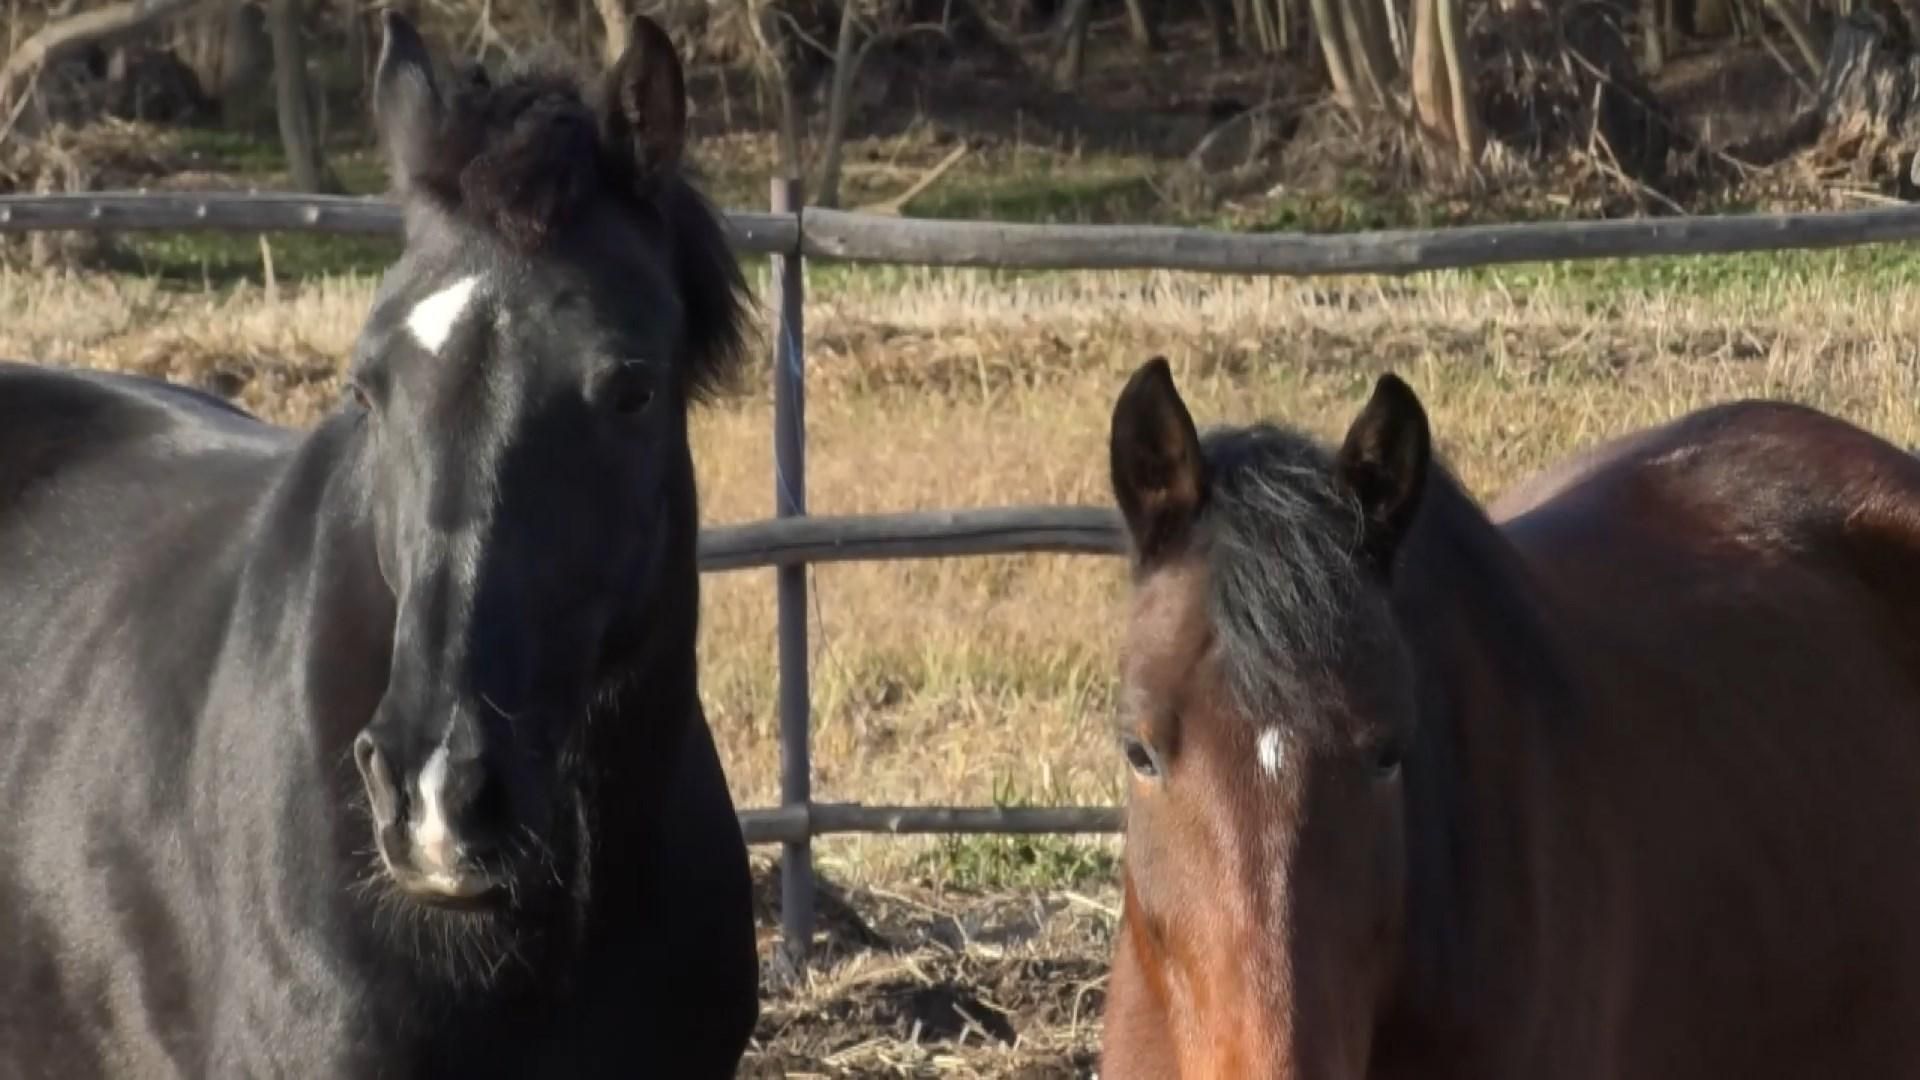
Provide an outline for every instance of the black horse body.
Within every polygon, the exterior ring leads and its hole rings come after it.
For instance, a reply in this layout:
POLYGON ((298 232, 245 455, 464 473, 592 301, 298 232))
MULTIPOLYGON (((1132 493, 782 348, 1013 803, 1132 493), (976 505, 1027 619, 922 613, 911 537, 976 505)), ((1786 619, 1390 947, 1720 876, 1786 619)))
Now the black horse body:
MULTIPOLYGON (((745 850, 697 693, 694 656, 698 603, 696 495, 682 417, 667 416, 648 444, 657 496, 637 631, 622 639, 579 724, 554 727, 552 759, 568 779, 549 800, 560 817, 532 871, 495 910, 414 905, 379 874, 355 740, 395 704, 408 623, 382 560, 380 463, 366 417, 347 409, 302 436, 265 425, 210 396, 146 379, 0 364, 0 1077, 166 1076, 731 1076, 755 1021, 757 975, 745 850)), ((513 605, 480 597, 482 613, 510 625, 513 605)), ((638 27, 656 70, 664 35, 638 27)))

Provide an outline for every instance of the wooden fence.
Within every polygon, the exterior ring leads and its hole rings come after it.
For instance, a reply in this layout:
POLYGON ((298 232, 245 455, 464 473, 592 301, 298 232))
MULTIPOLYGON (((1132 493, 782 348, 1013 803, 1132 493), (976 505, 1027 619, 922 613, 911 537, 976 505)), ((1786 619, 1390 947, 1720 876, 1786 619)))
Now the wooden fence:
MULTIPOLYGON (((784 846, 783 930, 789 949, 803 955, 814 925, 810 839, 832 833, 1113 833, 1122 825, 1118 808, 960 808, 864 806, 813 802, 810 794, 806 566, 829 561, 936 558, 1028 552, 1118 554, 1124 542, 1114 513, 1102 507, 1031 507, 839 517, 807 515, 804 464, 804 263, 807 259, 934 266, 1077 270, 1151 269, 1262 275, 1392 274, 1526 262, 1830 248, 1920 239, 1920 207, 1890 207, 1850 212, 1690 217, 1387 231, 1349 235, 1245 234, 1167 227, 1036 225, 922 220, 802 208, 791 182, 774 181, 771 213, 728 212, 735 249, 774 256, 774 518, 702 530, 698 554, 703 572, 776 568, 782 797, 779 807, 741 811, 742 830, 749 842, 784 846)), ((50 229, 296 231, 395 235, 401 220, 394 205, 375 199, 260 193, 126 193, 0 197, 0 233, 50 229)))

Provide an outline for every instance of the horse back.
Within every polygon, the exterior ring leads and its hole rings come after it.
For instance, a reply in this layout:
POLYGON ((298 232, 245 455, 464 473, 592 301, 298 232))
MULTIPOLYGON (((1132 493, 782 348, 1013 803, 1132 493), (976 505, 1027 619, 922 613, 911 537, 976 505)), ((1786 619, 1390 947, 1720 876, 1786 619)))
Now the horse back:
POLYGON ((1811 409, 1749 401, 1701 411, 1606 447, 1508 505, 1503 526, 1556 618, 1563 661, 1581 685, 1580 716, 1556 727, 1554 796, 1587 806, 1586 869, 1564 869, 1557 889, 1609 945, 1594 962, 1631 1037, 1618 1044, 1655 1057, 1621 1064, 1629 1075, 1776 1074, 1813 1064, 1818 1075, 1867 1075, 1920 1052, 1920 1035, 1906 1018, 1920 1005, 1920 930, 1907 913, 1920 901, 1920 816, 1913 813, 1920 767, 1920 461, 1865 431, 1811 409), (1706 1000, 1740 1021, 1680 1029, 1706 1000), (1720 1037, 1744 1030, 1777 1032, 1806 1057, 1779 1058, 1780 1040, 1720 1037))
MULTIPOLYGON (((1613 561, 1657 577, 1652 568, 1665 563, 1692 572, 1715 570, 1735 573, 1763 594, 1776 571, 1780 578, 1811 573, 1823 580, 1861 582, 1890 611, 1909 613, 1920 627, 1920 506, 1920 459, 1853 425, 1809 408, 1784 403, 1747 401, 1701 410, 1659 427, 1617 439, 1513 489, 1494 504, 1492 514, 1532 561, 1563 579, 1573 572, 1560 553, 1604 544, 1613 561)), ((1713 590, 1737 604, 1734 593, 1716 586, 1713 590)))
POLYGON ((186 842, 192 792, 190 760, 247 544, 246 518, 258 493, 270 483, 283 441, 275 431, 208 395, 146 379, 0 363, 0 622, 0 838, 0 1033, 12 1060, 59 1062, 72 1073, 150 1071, 154 1060, 75 1025, 74 1016, 147 1016, 151 1032, 187 1032, 188 996, 177 991, 206 974, 189 963, 189 941, 207 913, 193 902, 194 846, 186 842))
POLYGON ((142 377, 0 361, 0 509, 17 501, 29 488, 80 467, 131 458, 164 460, 192 455, 242 454, 256 456, 285 445, 285 436, 217 397, 186 387, 142 377))

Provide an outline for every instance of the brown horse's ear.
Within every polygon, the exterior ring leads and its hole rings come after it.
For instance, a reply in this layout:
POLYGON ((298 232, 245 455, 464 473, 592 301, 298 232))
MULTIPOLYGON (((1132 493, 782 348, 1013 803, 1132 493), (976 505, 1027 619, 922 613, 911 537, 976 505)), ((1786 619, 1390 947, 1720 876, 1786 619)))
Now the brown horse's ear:
POLYGON ((603 133, 609 145, 630 155, 638 176, 648 179, 677 165, 685 145, 687 108, 683 71, 672 41, 658 23, 643 15, 636 15, 630 25, 629 44, 605 77, 600 107, 603 133))
POLYGON ((431 58, 415 27, 405 17, 389 7, 383 14, 383 41, 374 79, 372 97, 375 125, 388 158, 391 177, 396 190, 405 193, 428 170, 444 107, 433 75, 431 58))
POLYGON ((1115 497, 1127 525, 1137 561, 1143 565, 1166 557, 1186 542, 1204 501, 1207 482, 1206 467, 1194 422, 1175 388, 1166 358, 1156 355, 1133 374, 1119 396, 1112 417, 1110 439, 1110 474, 1115 497))
POLYGON ((1415 516, 1426 482, 1431 453, 1429 424, 1426 413, 1411 387, 1390 372, 1379 377, 1369 401, 1351 425, 1334 464, 1340 481, 1356 496, 1365 517, 1365 534, 1362 541, 1363 554, 1383 573, 1387 571, 1415 516))

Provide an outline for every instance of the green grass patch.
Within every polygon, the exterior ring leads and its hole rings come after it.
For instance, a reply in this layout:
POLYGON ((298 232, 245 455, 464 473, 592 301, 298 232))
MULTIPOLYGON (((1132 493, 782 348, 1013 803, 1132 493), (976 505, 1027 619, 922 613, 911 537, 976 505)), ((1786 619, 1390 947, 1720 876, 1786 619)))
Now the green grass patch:
MULTIPOLYGON (((1062 835, 1003 836, 987 835, 946 835, 914 858, 914 873, 935 887, 979 891, 1079 889, 1116 880, 1119 870, 1118 848, 1109 841, 1062 835)), ((1038 801, 1023 794, 1009 778, 995 782, 995 807, 1070 805, 1078 802, 1057 791, 1038 801)))
POLYGON ((908 202, 904 211, 917 217, 1039 223, 1092 223, 1131 222, 1151 219, 1161 211, 1161 200, 1141 168, 1117 173, 1100 168, 1087 172, 1054 171, 970 174, 940 185, 908 202))
MULTIPOLYGON (((265 280, 266 264, 259 234, 209 231, 124 234, 118 270, 156 279, 171 286, 191 289, 265 280)), ((275 279, 288 280, 305 277, 361 275, 377 276, 396 260, 402 248, 397 237, 280 232, 267 236, 275 279)))
POLYGON ((1651 295, 1710 297, 1726 300, 1761 300, 1785 290, 1803 289, 1831 281, 1855 291, 1894 292, 1920 286, 1920 249, 1903 243, 1818 251, 1795 251, 1574 261, 1475 268, 1459 272, 1469 281, 1502 287, 1510 291, 1553 290, 1599 300, 1610 296, 1651 295))
POLYGON ((914 872, 938 887, 980 891, 1079 889, 1116 880, 1120 858, 1106 847, 1068 836, 1037 835, 1033 836, 948 836, 915 860, 914 872))

